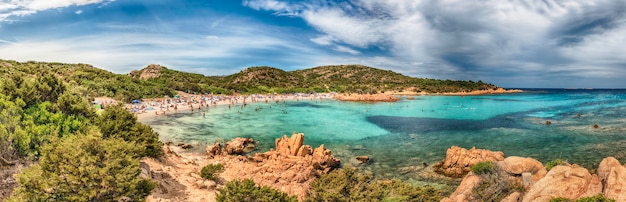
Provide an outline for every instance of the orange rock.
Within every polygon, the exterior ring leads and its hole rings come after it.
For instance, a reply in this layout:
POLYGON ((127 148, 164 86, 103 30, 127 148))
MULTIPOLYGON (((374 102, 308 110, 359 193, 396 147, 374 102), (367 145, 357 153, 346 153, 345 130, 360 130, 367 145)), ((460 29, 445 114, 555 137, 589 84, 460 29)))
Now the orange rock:
POLYGON ((441 200, 441 202, 455 202, 474 201, 469 198, 471 197, 473 192, 475 186, 476 187, 480 181, 480 177, 478 175, 474 174, 469 174, 467 175, 466 175, 461 183, 453 193, 448 197, 441 200))
POLYGON ((227 154, 243 154, 254 148, 254 140, 251 138, 235 138, 225 144, 223 151, 227 154))
POLYGON ((598 176, 601 180, 603 184, 604 195, 608 198, 614 199, 617 201, 626 201, 626 168, 620 164, 618 160, 613 157, 607 157, 602 160, 598 168, 598 176))
MULTIPOLYGON (((264 153, 257 153, 252 159, 254 160, 230 161, 225 166, 225 171, 221 176, 228 180, 249 178, 259 185, 269 186, 284 191, 290 195, 297 195, 302 201, 310 187, 310 183, 315 180, 319 176, 332 170, 340 165, 339 159, 335 158, 330 150, 324 148, 324 144, 314 150, 310 145, 303 145, 304 134, 300 133, 294 133, 290 138, 286 136, 276 139, 275 144, 276 148, 264 153)), ((235 156, 226 155, 219 158, 235 159, 235 156)))
POLYGON ((504 160, 504 153, 500 151, 496 152, 481 149, 477 149, 474 147, 469 150, 457 146, 453 146, 447 150, 445 159, 433 165, 435 172, 451 177, 460 178, 469 173, 472 166, 480 162, 487 161, 492 161, 492 162, 504 160))
POLYGON ((574 164, 570 166, 556 166, 549 171, 545 177, 536 182, 524 196, 522 202, 540 202, 544 201, 546 202, 553 198, 560 197, 568 198, 574 200, 586 196, 592 196, 597 194, 603 189, 598 188, 599 180, 596 176, 595 179, 586 169, 574 164))
POLYGON ((542 178, 548 173, 546 169, 541 162, 531 158, 528 158, 513 156, 505 158, 503 161, 498 162, 501 168, 510 175, 521 175, 524 173, 532 173, 532 182, 536 182, 542 178))

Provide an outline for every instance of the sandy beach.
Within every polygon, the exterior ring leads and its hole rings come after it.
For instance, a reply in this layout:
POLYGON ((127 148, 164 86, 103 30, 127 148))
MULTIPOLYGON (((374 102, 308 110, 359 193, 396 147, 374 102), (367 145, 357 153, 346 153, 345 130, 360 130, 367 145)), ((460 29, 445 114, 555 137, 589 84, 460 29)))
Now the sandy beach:
POLYGON ((133 111, 139 121, 140 121, 172 113, 192 112, 195 110, 199 111, 205 108, 220 106, 227 106, 235 108, 242 108, 251 103, 273 103, 289 101, 324 100, 333 99, 335 93, 326 93, 306 94, 302 93, 292 94, 268 95, 257 94, 251 95, 239 95, 229 96, 225 95, 215 96, 210 95, 206 96, 190 94, 179 92, 180 98, 162 98, 144 99, 142 102, 133 104, 126 104, 126 108, 133 111), (211 97, 210 100, 205 98, 211 97))

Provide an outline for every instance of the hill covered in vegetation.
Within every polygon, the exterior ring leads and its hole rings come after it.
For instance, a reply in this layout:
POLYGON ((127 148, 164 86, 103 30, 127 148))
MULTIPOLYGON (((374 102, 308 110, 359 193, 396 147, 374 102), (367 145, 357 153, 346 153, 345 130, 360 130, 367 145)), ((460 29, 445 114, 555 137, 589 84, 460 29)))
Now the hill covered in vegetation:
POLYGON ((287 71, 267 66, 247 68, 235 74, 223 76, 210 76, 173 70, 159 65, 150 65, 140 70, 133 71, 126 75, 114 73, 85 64, 73 64, 38 62, 20 62, 5 60, 0 60, 0 76, 11 75, 26 78, 34 78, 37 74, 48 73, 56 75, 81 94, 93 97, 100 96, 112 97, 127 102, 134 99, 169 96, 173 96, 178 91, 201 93, 227 94, 238 93, 242 94, 263 93, 286 93, 301 92, 306 93, 321 92, 359 93, 403 92, 426 93, 467 92, 481 90, 497 89, 497 86, 483 82, 443 80, 410 77, 389 70, 385 70, 359 65, 345 65, 323 66, 293 71, 287 71))
POLYGON ((442 80, 409 77, 389 70, 385 70, 359 65, 347 65, 321 66, 302 70, 288 71, 266 66, 247 68, 235 74, 224 76, 205 76, 198 74, 177 71, 156 65, 151 65, 141 70, 133 71, 129 75, 134 78, 152 82, 161 83, 175 90, 198 92, 209 92, 226 94, 235 93, 258 93, 325 92, 366 93, 379 93, 387 91, 400 92, 404 91, 432 93, 465 92, 480 90, 496 89, 497 86, 483 82, 442 80))

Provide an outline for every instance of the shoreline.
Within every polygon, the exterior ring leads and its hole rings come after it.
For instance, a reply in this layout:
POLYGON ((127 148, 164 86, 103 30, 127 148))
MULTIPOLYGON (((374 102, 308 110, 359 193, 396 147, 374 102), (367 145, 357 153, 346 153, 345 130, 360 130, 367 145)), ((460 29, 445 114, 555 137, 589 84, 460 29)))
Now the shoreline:
POLYGON ((421 93, 403 91, 401 92, 396 92, 392 93, 393 95, 406 96, 463 96, 484 95, 488 95, 509 94, 520 93, 525 92, 525 91, 518 89, 510 89, 498 88, 494 90, 493 89, 483 90, 478 90, 467 92, 457 92, 437 93, 433 93, 419 92, 421 93))
MULTIPOLYGON (((210 104, 206 102, 200 102, 197 100, 186 100, 186 98, 180 99, 185 101, 165 104, 169 107, 160 107, 165 100, 164 98, 143 99, 147 100, 139 104, 145 106, 146 110, 140 113, 134 113, 138 121, 142 122, 148 119, 172 113, 187 113, 196 110, 200 111, 200 109, 221 106, 237 107, 242 108, 251 103, 265 103, 276 102, 274 103, 289 101, 308 101, 333 99, 335 93, 300 94, 278 95, 253 95, 231 96, 217 96, 217 99, 210 101, 210 104), (176 106, 175 110, 169 108, 175 108, 172 106, 176 106)), ((195 95, 191 94, 187 94, 182 97, 190 97, 195 95)), ((125 104, 126 108, 132 107, 132 104, 125 104)))
POLYGON ((525 91, 514 89, 508 90, 503 88, 499 88, 495 90, 481 90, 466 92, 442 93, 427 93, 423 92, 419 93, 406 91, 374 94, 358 94, 354 93, 350 94, 325 93, 307 94, 302 93, 282 95, 260 95, 262 94, 231 96, 214 96, 209 102, 196 99, 197 95, 178 92, 183 97, 174 102, 167 102, 168 107, 162 107, 168 98, 148 98, 138 104, 125 104, 125 107, 130 110, 135 107, 143 109, 137 109, 134 113, 137 118, 140 122, 144 120, 171 113, 186 113, 195 110, 200 110, 207 107, 212 107, 228 105, 235 107, 244 107, 249 103, 262 103, 292 101, 320 100, 329 99, 345 102, 363 102, 367 103, 386 102, 395 102, 400 100, 399 96, 470 96, 491 95, 520 93, 525 91))

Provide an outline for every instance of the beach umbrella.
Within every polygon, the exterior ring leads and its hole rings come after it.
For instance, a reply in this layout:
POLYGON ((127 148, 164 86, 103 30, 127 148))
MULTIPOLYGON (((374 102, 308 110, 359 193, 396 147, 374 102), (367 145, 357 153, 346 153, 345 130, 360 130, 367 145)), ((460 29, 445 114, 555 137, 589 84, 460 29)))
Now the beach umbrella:
POLYGON ((133 100, 132 102, 133 104, 137 104, 141 102, 138 100, 133 100))

